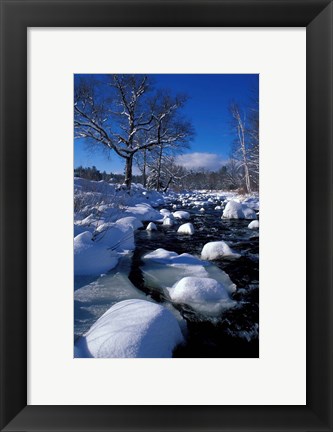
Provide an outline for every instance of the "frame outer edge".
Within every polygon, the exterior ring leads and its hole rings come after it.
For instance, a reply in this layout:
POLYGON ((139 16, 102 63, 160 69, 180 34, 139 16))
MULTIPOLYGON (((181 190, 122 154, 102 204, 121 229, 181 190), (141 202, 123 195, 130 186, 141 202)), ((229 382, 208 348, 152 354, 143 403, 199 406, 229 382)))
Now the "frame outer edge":
POLYGON ((1 407, 0 427, 1 428, 26 406, 27 388, 27 372, 26 368, 27 348, 26 328, 27 316, 27 250, 27 229, 26 225, 27 211, 27 190, 26 186, 27 162, 26 81, 26 66, 27 62, 26 41, 26 31, 23 27, 22 22, 13 16, 9 2, 1 1, 1 182, 1 257, 0 262, 1 270, 1 407))
MULTIPOLYGON (((52 414, 57 423, 56 430, 76 430, 79 426, 75 423, 74 412, 79 412, 78 407, 34 407, 26 406, 26 341, 25 337, 26 299, 22 290, 26 283, 26 242, 16 258, 23 266, 23 275, 14 273, 11 262, 18 253, 10 244, 25 238, 27 201, 26 192, 26 104, 24 109, 19 109, 17 119, 11 117, 15 104, 22 105, 22 91, 26 102, 26 73, 21 71, 26 69, 26 30, 28 22, 38 26, 53 25, 60 25, 60 20, 67 25, 79 26, 92 20, 86 13, 74 18, 62 13, 66 7, 70 9, 79 2, 43 1, 1 1, 1 118, 2 122, 0 155, 1 171, 1 194, 0 198, 1 236, 1 364, 1 427, 10 422, 3 430, 55 430, 52 426, 52 414), (16 223, 19 231, 9 236, 4 229, 16 223), (66 423, 66 416, 58 417, 68 411, 72 411, 72 422, 66 423), (57 12, 56 16, 45 15, 49 4, 57 12), (9 327, 15 338, 15 348, 10 347, 9 327), (10 80, 11 84, 16 81, 17 85, 9 92, 5 85, 10 80), (18 295, 20 299, 19 305, 10 304, 18 295), (15 218, 14 209, 23 211, 15 218), (9 198, 8 184, 13 197, 9 198), (11 287, 10 292, 4 292, 7 286, 11 287), (11 180, 18 175, 16 182, 11 180)), ((308 362, 317 361, 324 355, 325 369, 309 376, 311 386, 316 396, 310 399, 310 405, 320 422, 312 420, 307 427, 290 423, 278 426, 279 430, 332 430, 332 423, 327 427, 332 418, 332 384, 330 372, 332 365, 332 329, 327 312, 332 311, 332 202, 320 205, 319 198, 313 202, 325 211, 321 229, 314 227, 325 247, 326 254, 322 281, 329 291, 315 307, 322 307, 327 317, 321 320, 318 328, 324 331, 324 335, 315 345, 320 351, 308 362), (318 393, 319 385, 323 385, 323 393, 318 393), (328 234, 324 227, 331 229, 328 234), (324 394, 326 403, 322 404, 324 394)), ((314 38, 320 25, 328 26, 330 40, 323 38, 329 71, 332 72, 332 1, 311 1, 303 0, 292 4, 298 3, 300 17, 289 20, 287 25, 307 25, 306 17, 315 17, 307 28, 314 38), (324 7, 325 12, 318 14, 324 7)), ((320 92, 321 96, 315 99, 318 105, 324 97, 327 117, 321 120, 317 118, 310 127, 310 132, 318 132, 317 128, 320 124, 326 131, 324 155, 318 158, 323 164, 324 177, 329 181, 320 197, 324 200, 332 193, 332 118, 332 86, 331 77, 326 74, 323 81, 329 86, 329 95, 320 92)), ((104 430, 125 430, 125 427, 116 426, 112 428, 105 426, 104 430)), ((272 21, 283 27, 283 22, 273 16, 272 21)), ((227 426, 221 425, 213 429, 226 430, 227 426)), ((89 422, 81 429, 90 430, 89 422)), ((93 2, 86 0, 84 4, 93 6, 93 2)), ((182 426, 168 430, 185 430, 182 426)), ((144 430, 144 426, 137 425, 137 430, 144 430)), ((82 407, 82 411, 91 409, 95 407, 82 407)), ((257 2, 258 12, 263 2, 257 2)), ((251 430, 250 424, 241 430, 251 430)), ((316 184, 324 185, 320 181, 316 178, 316 184)), ((324 57, 321 64, 326 65, 324 57)), ((314 238, 313 244, 319 245, 314 238)), ((278 430, 272 424, 271 429, 278 430)), ((320 316, 318 309, 316 317, 320 316)), ((286 416, 285 423, 290 418, 286 416)), ((231 426, 229 430, 236 429, 231 426)), ((222 1, 217 3, 226 4, 222 1)))
POLYGON ((307 26, 307 207, 307 270, 311 267, 311 271, 307 271, 307 402, 322 421, 332 430, 333 401, 332 396, 332 358, 333 338, 332 321, 333 303, 332 299, 333 225, 333 146, 332 138, 333 92, 333 4, 332 2, 307 26))

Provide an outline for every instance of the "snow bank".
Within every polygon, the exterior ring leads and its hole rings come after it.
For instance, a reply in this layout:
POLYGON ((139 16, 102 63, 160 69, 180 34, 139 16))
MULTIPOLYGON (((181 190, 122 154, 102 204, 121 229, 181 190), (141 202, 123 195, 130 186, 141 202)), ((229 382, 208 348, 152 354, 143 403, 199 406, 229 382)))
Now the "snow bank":
POLYGON ((94 233, 94 239, 97 244, 104 245, 111 249, 119 252, 127 250, 133 250, 135 247, 134 236, 134 232, 131 223, 126 219, 130 218, 121 219, 115 223, 105 223, 99 226, 94 233))
POLYGON ((223 241, 213 241, 215 242, 210 242, 204 245, 204 246, 201 253, 201 258, 205 260, 212 260, 220 258, 239 258, 241 255, 234 252, 228 245, 228 244, 223 241))
POLYGON ((184 277, 171 288, 168 289, 170 297, 174 302, 188 305, 199 312, 207 314, 212 314, 214 315, 221 312, 224 307, 230 307, 231 303, 226 289, 222 284, 211 278, 189 277, 184 277))
POLYGON ((257 220, 253 220, 248 226, 249 229, 259 229, 259 221, 257 220))
MULTIPOLYGON (((89 228, 80 225, 74 224, 74 237, 75 237, 80 234, 89 230, 89 228)), ((92 232, 94 228, 91 228, 92 232)))
POLYGON ((91 232, 85 231, 74 238, 74 275, 98 275, 106 272, 113 268, 117 265, 118 261, 116 253, 110 250, 103 244, 100 245, 93 241, 91 232))
POLYGON ((183 224, 178 228, 177 233, 182 234, 186 234, 190 235, 194 234, 194 227, 192 223, 187 223, 183 224))
POLYGON ((160 212, 152 208, 151 205, 144 203, 139 203, 141 204, 137 204, 134 206, 126 208, 128 209, 124 212, 130 216, 134 216, 141 221, 153 221, 160 220, 161 216, 160 212))
POLYGON ((81 357, 114 358, 165 358, 172 357, 172 352, 177 345, 183 342, 183 337, 178 322, 172 313, 161 305, 143 300, 134 299, 120 302, 111 307, 91 328, 84 336, 80 338, 76 344, 76 353, 81 357))
POLYGON ((235 219, 256 219, 257 217, 255 211, 250 208, 246 205, 232 200, 227 203, 225 208, 223 212, 222 218, 235 219))
POLYGON ((144 227, 141 221, 138 218, 131 216, 128 217, 125 217, 117 220, 116 224, 119 226, 120 225, 122 225, 126 227, 130 227, 134 230, 144 227))
POLYGON ((186 220, 190 219, 190 214, 188 212, 184 211, 177 211, 173 213, 173 216, 177 219, 188 219, 186 220))

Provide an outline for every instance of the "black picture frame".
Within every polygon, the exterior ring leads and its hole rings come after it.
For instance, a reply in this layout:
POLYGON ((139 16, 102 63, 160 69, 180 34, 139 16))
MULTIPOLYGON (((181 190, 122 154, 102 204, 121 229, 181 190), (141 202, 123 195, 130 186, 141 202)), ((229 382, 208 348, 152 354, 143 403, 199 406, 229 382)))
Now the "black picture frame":
POLYGON ((1 0, 1 203, 1 299, 1 430, 6 431, 203 431, 332 431, 332 251, 332 63, 332 10, 332 1, 326 0, 213 0, 154 1, 70 0, 1 0), (160 27, 306 27, 307 37, 307 183, 307 404, 303 406, 59 406, 27 406, 27 126, 27 27, 160 27))

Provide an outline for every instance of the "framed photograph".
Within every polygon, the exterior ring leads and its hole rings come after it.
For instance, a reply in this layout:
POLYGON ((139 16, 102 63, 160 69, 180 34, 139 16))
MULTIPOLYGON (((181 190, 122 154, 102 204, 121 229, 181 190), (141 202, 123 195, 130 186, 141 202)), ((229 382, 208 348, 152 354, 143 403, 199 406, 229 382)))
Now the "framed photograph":
POLYGON ((332 270, 332 2, 299 0, 281 4, 270 0, 229 2, 77 1, 2 1, 1 41, 1 320, 1 431, 46 430, 279 430, 332 431, 332 270))

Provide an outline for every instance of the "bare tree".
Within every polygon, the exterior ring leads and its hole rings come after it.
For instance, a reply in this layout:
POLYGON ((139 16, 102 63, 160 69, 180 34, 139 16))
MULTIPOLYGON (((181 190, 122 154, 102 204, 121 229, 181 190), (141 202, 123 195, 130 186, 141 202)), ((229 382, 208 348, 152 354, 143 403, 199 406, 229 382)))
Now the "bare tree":
POLYGON ((192 125, 181 117, 180 110, 184 105, 188 99, 186 95, 179 95, 173 96, 167 91, 164 90, 157 92, 155 99, 151 100, 153 112, 155 112, 154 119, 157 126, 150 132, 158 144, 152 150, 149 159, 146 159, 149 169, 150 175, 150 185, 159 190, 164 188, 162 177, 162 173, 163 165, 168 164, 173 156, 182 153, 185 148, 188 148, 189 141, 193 137, 194 133, 192 125), (155 185, 152 180, 154 178, 155 185))
POLYGON ((125 183, 127 188, 131 188, 133 159, 138 152, 149 150, 157 146, 165 146, 180 142, 185 139, 186 129, 174 126, 162 130, 163 119, 170 117, 171 113, 182 106, 175 98, 175 103, 165 105, 163 110, 154 110, 158 105, 159 109, 164 104, 158 103, 158 97, 155 104, 150 103, 147 96, 151 86, 147 76, 137 75, 110 75, 104 82, 93 85, 83 81, 77 88, 75 92, 74 111, 75 137, 90 139, 88 141, 100 144, 112 150, 119 156, 125 160, 125 183), (98 94, 96 88, 100 89, 101 85, 107 88, 102 94, 98 94))
POLYGON ((247 131, 249 139, 248 138, 249 144, 249 156, 250 176, 253 189, 254 187, 257 191, 259 188, 259 100, 257 96, 255 96, 252 101, 252 104, 249 110, 247 131))
POLYGON ((250 170, 249 167, 249 157, 246 140, 246 134, 245 115, 241 116, 239 106, 235 103, 230 104, 230 112, 234 120, 234 126, 237 133, 237 137, 238 147, 236 152, 240 154, 240 167, 242 167, 244 173, 244 177, 247 194, 251 192, 250 170))

